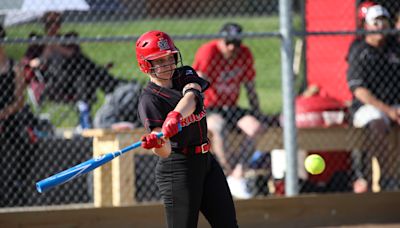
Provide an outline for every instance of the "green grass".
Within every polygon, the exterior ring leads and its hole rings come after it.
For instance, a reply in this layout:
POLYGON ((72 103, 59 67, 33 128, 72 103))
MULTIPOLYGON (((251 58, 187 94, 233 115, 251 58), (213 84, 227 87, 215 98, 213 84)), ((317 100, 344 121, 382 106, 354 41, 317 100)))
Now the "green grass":
MULTIPOLYGON (((248 32, 274 32, 279 31, 279 20, 277 16, 272 17, 220 18, 208 18, 177 20, 154 20, 123 22, 89 23, 66 23, 62 26, 64 32, 73 30, 78 32, 81 37, 101 37, 124 36, 137 36, 149 30, 159 29, 173 35, 204 34, 216 34, 221 26, 224 22, 233 21, 240 23, 248 32)), ((281 85, 280 42, 277 38, 245 38, 244 43, 248 45, 253 52, 257 74, 256 79, 256 86, 259 96, 262 110, 266 113, 275 113, 280 111, 282 107, 281 85)), ((82 46, 84 52, 99 64, 104 64, 111 61, 115 64, 110 72, 117 77, 129 79, 135 78, 144 83, 147 81, 147 76, 141 73, 137 66, 134 49, 134 41, 129 42, 113 42, 83 43, 82 46)), ((193 61, 194 55, 199 46, 208 40, 177 40, 176 44, 180 49, 182 53, 184 64, 191 65, 193 61)), ((31 31, 35 31, 41 34, 41 27, 37 24, 30 24, 7 28, 8 36, 12 38, 26 38, 31 31)), ((9 44, 6 49, 9 55, 16 59, 20 59, 26 49, 26 45, 16 44, 9 44)), ((58 126, 70 126, 76 123, 76 115, 70 115, 58 126)), ((248 106, 247 98, 244 93, 241 93, 240 102, 240 106, 248 106)), ((99 99, 93 111, 94 113, 102 103, 104 97, 102 93, 98 93, 99 99)), ((47 105, 45 111, 58 106, 47 105)), ((299 22, 298 18, 294 21, 297 27, 299 22)), ((67 109, 61 108, 62 112, 67 109)))

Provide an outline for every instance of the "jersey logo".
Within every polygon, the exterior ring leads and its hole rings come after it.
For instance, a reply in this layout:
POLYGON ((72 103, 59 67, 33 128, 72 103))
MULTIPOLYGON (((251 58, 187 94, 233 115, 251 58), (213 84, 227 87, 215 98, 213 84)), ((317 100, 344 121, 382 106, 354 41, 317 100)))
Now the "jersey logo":
POLYGON ((170 47, 168 43, 168 40, 164 39, 162 39, 158 41, 158 46, 160 49, 161 50, 170 50, 170 47))
POLYGON ((186 75, 193 75, 194 74, 192 70, 186 70, 186 75))
POLYGON ((203 109, 199 114, 195 115, 196 114, 191 114, 191 115, 185 118, 182 118, 181 121, 181 126, 184 127, 188 126, 193 123, 196 122, 198 122, 203 119, 206 115, 206 111, 203 109))
POLYGON ((223 70, 220 74, 220 79, 224 80, 222 81, 227 81, 237 77, 239 77, 239 75, 243 73, 243 69, 239 67, 236 67, 230 70, 224 71, 223 70))

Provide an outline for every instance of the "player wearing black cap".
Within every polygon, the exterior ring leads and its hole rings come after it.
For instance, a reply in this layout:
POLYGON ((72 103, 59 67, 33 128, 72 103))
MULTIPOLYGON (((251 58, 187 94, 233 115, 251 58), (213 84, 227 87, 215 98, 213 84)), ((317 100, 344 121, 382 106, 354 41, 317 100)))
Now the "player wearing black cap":
POLYGON ((242 41, 241 38, 242 28, 239 24, 233 23, 225 23, 220 30, 220 34, 224 36, 225 43, 228 44, 226 45, 232 44, 237 47, 240 47, 242 41))
POLYGON ((247 160, 251 157, 254 150, 252 141, 261 133, 265 130, 262 120, 266 119, 262 114, 260 108, 258 95, 256 91, 255 82, 256 72, 254 66, 254 60, 253 55, 249 47, 242 42, 243 34, 242 26, 236 23, 226 23, 221 28, 219 32, 222 37, 218 39, 214 39, 200 46, 197 51, 192 65, 200 77, 204 78, 210 82, 210 88, 204 92, 204 103, 208 113, 207 117, 208 129, 213 134, 212 141, 213 151, 228 177, 228 183, 239 187, 231 188, 233 196, 240 198, 250 198, 252 195, 247 191, 245 181, 243 174, 243 168, 246 164, 247 160), (227 136, 228 132, 239 129, 247 136, 240 153, 232 153, 228 156, 232 148, 226 148, 229 144, 227 136), (242 85, 245 89, 250 108, 241 108, 238 104, 242 85))
POLYGON ((207 136, 207 127, 202 92, 208 89, 209 83, 197 76, 196 72, 189 66, 176 67, 181 60, 179 53, 172 40, 167 34, 160 31, 151 31, 142 35, 136 42, 136 54, 140 69, 150 77, 150 81, 140 97, 138 110, 141 121, 147 130, 152 133, 142 136, 142 148, 150 149, 161 158, 156 167, 156 182, 164 201, 166 212, 168 227, 197 227, 199 210, 201 211, 212 227, 237 227, 236 215, 232 198, 223 171, 210 152, 210 145, 207 136), (164 135, 160 140, 153 134, 162 131, 164 135), (183 128, 179 132, 179 125, 183 128))

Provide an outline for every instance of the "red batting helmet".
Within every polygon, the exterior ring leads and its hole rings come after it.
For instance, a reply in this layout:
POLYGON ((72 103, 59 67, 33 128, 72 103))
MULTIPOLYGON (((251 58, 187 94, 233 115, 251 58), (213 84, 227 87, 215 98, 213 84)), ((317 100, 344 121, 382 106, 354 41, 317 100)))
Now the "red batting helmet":
POLYGON ((169 36, 169 35, 165 33, 160 31, 155 30, 151 31, 145 33, 139 37, 136 43, 136 55, 139 66, 141 71, 145 73, 150 73, 152 65, 149 61, 157 59, 165 56, 170 54, 174 54, 177 61, 178 59, 178 55, 179 51, 174 44, 173 40, 169 36))
POLYGON ((358 14, 357 17, 359 21, 360 22, 364 20, 367 12, 368 8, 372 6, 376 5, 378 4, 372 1, 365 1, 361 3, 360 3, 359 7, 358 5, 357 14, 358 14))

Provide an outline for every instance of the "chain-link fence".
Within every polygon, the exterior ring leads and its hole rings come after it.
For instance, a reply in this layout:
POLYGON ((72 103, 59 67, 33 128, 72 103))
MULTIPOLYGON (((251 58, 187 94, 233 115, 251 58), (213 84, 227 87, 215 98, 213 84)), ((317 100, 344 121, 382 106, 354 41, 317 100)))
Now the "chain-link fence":
POLYGON ((327 170, 321 175, 308 178, 308 182, 312 182, 311 187, 319 190, 364 192, 369 191, 388 190, 397 190, 399 173, 396 165, 398 161, 397 150, 394 141, 390 141, 391 136, 396 138, 396 131, 389 126, 396 126, 396 118, 388 117, 387 122, 383 123, 384 116, 390 115, 391 106, 398 104, 397 89, 396 79, 386 79, 380 76, 384 74, 388 77, 395 77, 397 64, 388 56, 393 56, 397 59, 399 54, 397 50, 398 42, 395 29, 396 20, 399 9, 398 3, 394 1, 365 1, 361 2, 345 1, 337 5, 330 1, 325 2, 307 1, 305 7, 305 20, 308 33, 306 37, 306 68, 308 85, 297 101, 297 118, 298 125, 304 127, 324 125, 328 126, 337 121, 347 126, 352 126, 366 130, 364 137, 353 135, 347 136, 352 148, 342 151, 318 151, 326 160, 328 164, 327 170), (384 107, 376 104, 375 99, 385 103, 384 107), (363 144, 358 148, 352 147, 357 143, 363 144), (372 117, 374 110, 381 114, 372 117), (335 12, 330 11, 331 7, 335 7, 335 12), (373 106, 364 106, 366 103, 373 106), (358 32, 355 36, 354 31, 358 32))
MULTIPOLYGON (((225 171, 233 195, 237 198, 246 198, 284 194, 285 152, 282 148, 282 96, 278 0, 196 1, 136 1, 113 0, 108 1, 84 0, 65 1, 3 0, 0 8, 5 34, 0 50, 1 90, 1 172, 2 177, 0 206, 5 207, 81 203, 93 203, 99 195, 113 196, 123 188, 137 202, 159 201, 160 197, 154 179, 154 169, 158 158, 154 155, 142 153, 133 157, 131 153, 123 156, 131 162, 127 169, 114 163, 97 173, 84 176, 42 194, 36 193, 35 182, 88 159, 97 151, 111 152, 122 145, 118 136, 90 136, 81 133, 86 129, 143 129, 136 111, 139 94, 149 79, 137 67, 134 44, 138 36, 149 30, 163 30, 173 37, 181 53, 184 65, 190 65, 203 77, 211 82, 211 87, 204 93, 212 150, 225 171), (119 170, 128 173, 132 186, 121 185, 116 189, 103 187, 120 176, 119 170), (259 147, 261 135, 269 135, 261 139, 273 146, 259 147), (101 148, 94 146, 102 140, 101 148)), ((383 46, 375 50, 369 39, 379 39, 379 34, 361 33, 360 15, 359 2, 352 0, 341 1, 340 5, 335 1, 309 1, 294 1, 293 13, 295 50, 293 67, 296 85, 296 123, 299 128, 327 128, 320 132, 332 131, 332 127, 351 130, 361 103, 353 101, 353 92, 361 93, 359 101, 374 104, 371 97, 363 98, 363 88, 370 89, 373 96, 390 105, 399 104, 397 93, 397 76, 400 54, 395 47, 398 43, 393 31, 383 46), (355 38, 359 41, 351 53, 348 49, 355 38)), ((376 102, 377 110, 369 107, 359 117, 367 128, 363 135, 345 135, 345 146, 324 148, 324 138, 309 140, 317 149, 305 150, 301 147, 298 153, 300 193, 315 192, 359 192, 397 189, 399 180, 396 132, 386 131, 385 122, 398 119, 396 110, 376 102), (303 160, 309 153, 317 153, 325 158, 327 168, 322 174, 311 176, 304 171, 303 160), (387 113, 386 121, 379 121, 383 112, 387 113)), ((395 28, 395 15, 400 9, 397 1, 378 1, 388 10, 387 15, 380 8, 370 13, 370 25, 385 29, 395 28)), ((130 140, 140 138, 140 134, 132 133, 130 140)))

